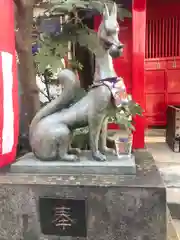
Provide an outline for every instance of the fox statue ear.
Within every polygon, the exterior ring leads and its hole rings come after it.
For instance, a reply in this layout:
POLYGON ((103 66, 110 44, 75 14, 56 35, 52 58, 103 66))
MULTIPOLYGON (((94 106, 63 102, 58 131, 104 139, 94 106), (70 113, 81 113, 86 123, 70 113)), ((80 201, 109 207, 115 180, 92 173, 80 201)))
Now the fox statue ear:
POLYGON ((104 4, 104 8, 103 13, 104 19, 108 19, 109 15, 109 11, 107 6, 108 5, 104 4))
POLYGON ((117 18, 117 5, 118 4, 114 3, 111 11, 111 16, 115 18, 116 20, 117 18))

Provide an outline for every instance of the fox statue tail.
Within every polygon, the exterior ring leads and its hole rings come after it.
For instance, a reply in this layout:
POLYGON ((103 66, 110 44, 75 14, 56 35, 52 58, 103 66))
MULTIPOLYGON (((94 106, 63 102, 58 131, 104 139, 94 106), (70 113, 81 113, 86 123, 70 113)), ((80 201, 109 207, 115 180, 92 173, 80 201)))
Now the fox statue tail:
POLYGON ((30 125, 29 132, 29 136, 30 146, 31 144, 31 140, 33 133, 37 130, 35 130, 37 125, 41 120, 42 119, 56 112, 56 111, 60 111, 68 106, 75 96, 76 89, 79 88, 80 88, 80 84, 74 72, 68 69, 65 69, 60 72, 58 77, 59 83, 62 87, 62 91, 61 95, 57 98, 53 100, 45 106, 39 110, 33 119, 30 125))

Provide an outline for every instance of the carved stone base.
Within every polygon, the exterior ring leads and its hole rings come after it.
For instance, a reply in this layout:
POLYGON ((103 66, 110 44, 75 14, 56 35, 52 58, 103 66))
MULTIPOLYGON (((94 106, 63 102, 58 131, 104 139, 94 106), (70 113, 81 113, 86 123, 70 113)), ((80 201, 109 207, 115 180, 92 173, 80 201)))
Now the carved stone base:
POLYGON ((58 240, 62 239, 75 240, 118 240, 122 239, 131 240, 165 240, 167 236, 166 190, 151 155, 144 151, 135 153, 137 170, 135 175, 123 175, 111 174, 111 169, 109 174, 70 174, 66 173, 62 174, 53 174, 51 170, 48 174, 38 173, 34 174, 20 173, 8 173, 0 175, 0 240, 58 240))
POLYGON ((50 162, 38 160, 31 152, 18 159, 18 161, 11 166, 11 172, 20 173, 40 173, 63 174, 100 174, 111 174, 130 175, 136 173, 136 168, 135 159, 134 155, 129 156, 125 155, 119 159, 115 156, 111 155, 108 156, 108 161, 104 162, 98 162, 93 160, 90 152, 86 151, 81 154, 79 162, 72 162, 54 161, 50 162))

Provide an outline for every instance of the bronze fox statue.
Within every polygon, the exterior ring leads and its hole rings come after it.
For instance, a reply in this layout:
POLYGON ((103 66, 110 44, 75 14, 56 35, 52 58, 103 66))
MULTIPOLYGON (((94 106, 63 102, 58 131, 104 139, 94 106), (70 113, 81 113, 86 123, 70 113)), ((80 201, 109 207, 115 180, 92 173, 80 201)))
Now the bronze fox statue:
MULTIPOLYGON (((103 16, 98 32, 98 37, 101 49, 96 55, 96 61, 93 85, 86 95, 75 104, 71 104, 77 90, 80 86, 79 81, 71 70, 65 69, 61 71, 58 77, 60 84, 62 84, 63 88, 62 94, 56 99, 49 103, 38 112, 32 121, 29 132, 29 139, 32 150, 36 157, 41 160, 49 160, 74 161, 78 161, 78 154, 74 154, 70 153, 70 143, 71 145, 73 131, 78 127, 89 126, 89 130, 90 148, 92 152, 93 159, 97 161, 106 161, 106 152, 112 152, 115 150, 107 148, 106 144, 107 128, 107 118, 109 108, 114 107, 112 90, 114 85, 119 80, 114 69, 112 59, 120 56, 123 51, 123 45, 119 40, 119 26, 117 20, 117 6, 114 4, 110 13, 108 8, 105 4, 103 16)), ((126 94, 126 90, 123 81, 120 79, 120 104, 127 101, 126 94)))

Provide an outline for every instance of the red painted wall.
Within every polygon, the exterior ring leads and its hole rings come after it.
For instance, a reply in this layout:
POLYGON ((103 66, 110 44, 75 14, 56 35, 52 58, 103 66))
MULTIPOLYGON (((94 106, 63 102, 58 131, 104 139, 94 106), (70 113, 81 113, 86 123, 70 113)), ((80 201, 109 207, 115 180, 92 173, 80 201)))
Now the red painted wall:
POLYGON ((167 17, 176 15, 179 16, 180 6, 179 0, 148 0, 147 3, 147 19, 152 19, 162 17, 168 18, 167 17))
MULTIPOLYGON (((166 124, 166 109, 169 104, 180 105, 180 49, 180 38, 175 39, 175 35, 179 37, 180 23, 180 2, 176 0, 161 0, 157 1, 153 0, 149 0, 147 7, 147 21, 157 21, 157 19, 162 22, 162 28, 157 30, 157 28, 150 31, 157 31, 156 37, 158 33, 163 35, 164 30, 163 29, 166 23, 166 31, 168 28, 168 33, 164 36, 160 37, 160 44, 161 53, 162 57, 149 58, 145 60, 145 88, 146 108, 146 112, 147 122, 149 126, 156 126, 160 125, 162 126, 166 124), (165 37, 170 39, 170 41, 166 40, 165 37), (174 55, 170 53, 170 48, 174 55), (167 25, 167 20, 169 22, 167 25), (169 21, 169 17, 171 20, 169 21)), ((158 48, 156 40, 152 51, 154 51, 158 48)))

